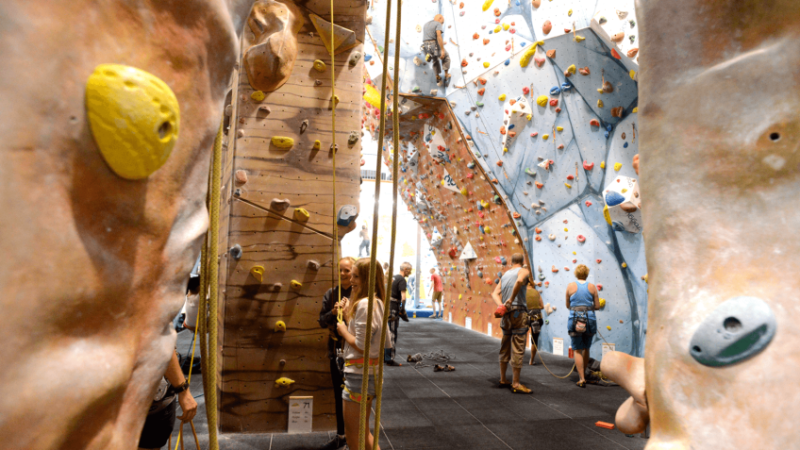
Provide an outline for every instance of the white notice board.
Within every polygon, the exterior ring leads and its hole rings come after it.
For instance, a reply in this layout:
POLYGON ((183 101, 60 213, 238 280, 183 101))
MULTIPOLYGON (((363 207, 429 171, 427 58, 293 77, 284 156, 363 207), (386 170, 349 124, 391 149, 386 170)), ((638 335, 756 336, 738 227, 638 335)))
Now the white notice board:
POLYGON ((488 330, 487 334, 490 336, 492 336, 492 323, 489 323, 487 324, 488 330))
POLYGON ((558 337, 554 338, 553 339, 553 354, 556 355, 563 356, 564 354, 564 342, 562 338, 556 338, 558 337))
POLYGON ((313 408, 313 396, 297 396, 295 397, 289 397, 289 417, 287 434, 309 433, 312 432, 313 408))
POLYGON ((465 328, 470 329, 471 331, 472 327, 472 321, 471 317, 467 317, 466 319, 465 317, 465 328))

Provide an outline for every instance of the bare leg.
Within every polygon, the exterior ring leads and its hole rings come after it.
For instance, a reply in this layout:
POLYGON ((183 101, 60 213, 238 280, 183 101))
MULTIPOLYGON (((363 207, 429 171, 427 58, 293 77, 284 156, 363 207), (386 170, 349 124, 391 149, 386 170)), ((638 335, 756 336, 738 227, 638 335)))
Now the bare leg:
POLYGON ((506 375, 508 364, 507 362, 500 362, 500 376, 501 374, 500 382, 507 385, 508 381, 506 375))
POLYGON ((585 381, 585 376, 584 372, 585 368, 585 361, 588 360, 588 350, 574 350, 574 356, 576 368, 581 382, 585 381), (584 359, 586 356, 586 360, 584 359))
POLYGON ((512 379, 512 386, 515 387, 519 386, 520 382, 521 367, 516 368, 512 367, 513 378, 512 379))
MULTIPOLYGON (((360 413, 360 404, 349 401, 343 401, 344 405, 345 433, 348 445, 351 450, 360 450, 362 447, 359 441, 360 413)), ((366 437, 366 449, 372 449, 373 441, 373 436, 370 431, 368 426, 366 437)), ((367 414, 366 421, 369 425, 371 410, 371 400, 367 405, 367 414)))

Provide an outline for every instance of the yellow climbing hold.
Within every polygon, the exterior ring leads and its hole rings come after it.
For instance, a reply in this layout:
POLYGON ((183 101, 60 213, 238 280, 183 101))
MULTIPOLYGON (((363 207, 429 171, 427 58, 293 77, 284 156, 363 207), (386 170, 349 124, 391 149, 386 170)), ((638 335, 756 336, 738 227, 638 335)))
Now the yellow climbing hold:
POLYGON ((253 276, 255 278, 260 282, 262 282, 263 281, 264 267, 259 265, 255 266, 253 266, 250 270, 250 272, 253 276))
POLYGON ((544 134, 542 137, 543 140, 547 140, 549 138, 549 134, 544 134))
POLYGON ((486 234, 490 234, 491 230, 492 229, 488 226, 484 226, 484 230, 486 234))
POLYGON ((274 332, 285 332, 286 330, 286 326, 285 322, 281 321, 277 321, 274 328, 274 332))
POLYGON ((571 17, 573 13, 573 11, 571 8, 568 12, 568 16, 570 16, 571 17))
POLYGON ((503 26, 503 30, 509 30, 510 26, 511 25, 507 23, 503 23, 502 26, 503 26))
POLYGON ((502 94, 497 98, 501 101, 505 101, 506 97, 506 94, 502 94))
POLYGON ((527 120, 530 121, 532 120, 532 115, 530 114, 527 115, 527 120))
POLYGON ((485 0, 485 2, 483 4, 482 9, 483 11, 487 11, 491 6, 493 2, 493 0, 485 0))
POLYGON ((495 34, 496 33, 499 33, 501 31, 501 27, 499 26, 498 26, 493 30, 495 34))
POLYGON ((567 72, 571 75, 576 73, 577 71, 576 65, 574 63, 567 68, 567 72))
POLYGON ((623 192, 623 194, 627 192, 629 190, 625 188, 624 187, 621 191, 622 194, 623 192))
POLYGON ((563 127, 562 126, 558 126, 557 125, 556 130, 560 132, 563 131, 563 127))
POLYGON ((540 95, 537 99, 536 101, 538 105, 543 107, 547 106, 548 102, 548 96, 544 95, 540 95))
POLYGON ((318 59, 319 60, 315 60, 313 64, 313 68, 319 72, 322 72, 326 70, 326 64, 322 61, 318 59))
POLYGON ((602 99, 598 99, 597 101, 597 105, 599 108, 603 108, 604 107, 604 103, 603 103, 602 99))
POLYGON ((574 255, 576 255, 576 252, 574 251, 571 253, 574 255))
POLYGON ((610 215, 609 209, 607 205, 605 207, 604 205, 603 214, 605 219, 608 224, 608 225, 612 225, 612 221, 610 215))
POLYGON ((309 220, 310 216, 309 212, 303 208, 295 208, 294 212, 294 216, 296 220, 301 221, 305 221, 309 220))
POLYGON ((585 40, 585 37, 577 35, 575 35, 574 40, 576 42, 581 42, 585 40))
POLYGON ((607 330, 611 331, 612 330, 611 326, 606 326, 607 330))
POLYGON ((462 294, 459 294, 458 299, 461 300, 462 298, 462 294))
POLYGON ((278 148, 287 149, 291 148, 294 144, 294 139, 289 137, 279 136, 273 136, 271 140, 272 145, 278 148))
POLYGON ((296 280, 291 280, 291 284, 292 288, 296 289, 300 289, 303 285, 302 283, 296 280))
POLYGON ((278 387, 287 387, 294 383, 295 383, 295 381, 286 377, 281 377, 275 381, 275 386, 278 387))
POLYGON ((623 262, 621 265, 622 268, 626 268, 627 267, 627 263, 623 262))
POLYGON ((113 172, 122 178, 134 180, 146 178, 160 168, 170 156, 179 135, 180 115, 179 104, 172 90, 160 79, 149 73, 133 67, 113 64, 100 64, 86 81, 86 108, 90 126, 94 139, 104 159, 113 172))
POLYGON ((568 232, 568 228, 565 227, 564 230, 566 232, 568 232))
POLYGON ((258 102, 264 101, 265 97, 265 93, 262 91, 258 90, 253 92, 252 92, 250 96, 251 98, 252 99, 258 102))
POLYGON ((506 147, 504 147, 503 152, 506 153, 508 152, 508 148, 506 147))
POLYGON ((333 95, 331 100, 332 104, 332 107, 334 107, 338 105, 340 101, 340 99, 338 95, 333 95))
POLYGON ((490 65, 491 64, 487 61, 483 63, 484 68, 488 68, 490 65))
POLYGON ((614 164, 614 169, 615 171, 619 171, 621 169, 622 165, 623 164, 618 162, 614 164))
MULTIPOLYGON (((571 189, 572 185, 568 183, 564 183, 567 188, 571 189)), ((566 232, 566 229, 565 230, 566 232)))
POLYGON ((637 74, 635 70, 630 70, 629 75, 632 80, 635 80, 637 74))
POLYGON ((527 47, 526 50, 522 54, 520 58, 520 67, 527 67, 533 58, 536 51, 537 46, 538 45, 534 44, 527 47))
POLYGON ((466 196, 468 192, 466 188, 463 188, 460 190, 461 194, 466 196))
POLYGON ((321 146, 321 144, 320 140, 315 140, 313 147, 313 150, 320 150, 321 146))
POLYGON ((605 169, 605 161, 602 161, 600 165, 601 169, 605 169))
POLYGON ((638 106, 636 107, 634 107, 632 111, 632 113, 638 113, 638 106))
POLYGON ((380 108, 380 104, 381 98, 379 91, 373 86, 369 84, 364 84, 365 92, 363 96, 364 100, 365 100, 372 106, 376 108, 380 108))
POLYGON ((606 299, 602 298, 600 298, 599 301, 599 305, 602 310, 606 304, 606 299))

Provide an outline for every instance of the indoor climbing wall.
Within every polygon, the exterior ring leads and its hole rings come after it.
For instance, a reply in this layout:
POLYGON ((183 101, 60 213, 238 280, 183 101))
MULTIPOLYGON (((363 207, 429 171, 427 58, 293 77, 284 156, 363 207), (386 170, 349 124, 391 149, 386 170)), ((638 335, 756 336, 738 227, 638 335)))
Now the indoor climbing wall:
MULTIPOLYGON (((441 0, 414 3, 414 14, 404 13, 399 92, 428 95, 433 76, 428 66, 414 64, 425 57, 419 51, 422 35, 415 30, 440 12, 444 17, 445 38, 453 63, 453 80, 446 92, 439 88, 436 95, 445 95, 463 130, 474 139, 470 148, 479 166, 498 182, 494 187, 516 223, 520 239, 526 247, 544 302, 549 304, 541 347, 552 352, 554 337, 569 342, 564 294, 568 283, 574 281, 573 268, 582 263, 590 267, 590 282, 600 285, 603 307, 598 314, 600 332, 592 346, 592 356, 600 357, 604 340, 622 352, 643 355, 647 310, 646 266, 641 225, 641 206, 632 159, 637 152, 636 107, 638 103, 638 31, 633 1, 502 1, 468 2, 441 0)), ((371 36, 382 42, 383 21, 372 20, 371 36)), ((375 2, 375 18, 384 2, 375 2)))
POLYGON ((336 39, 330 41, 330 3, 325 1, 281 2, 257 1, 246 23, 242 43, 242 55, 226 112, 226 140, 220 242, 221 264, 220 274, 221 330, 220 427, 223 432, 286 432, 289 420, 290 396, 313 396, 313 430, 335 429, 335 417, 326 346, 328 331, 319 327, 318 317, 324 292, 333 285, 333 204, 334 178, 331 116, 334 101, 330 70, 335 66, 336 124, 336 199, 341 234, 345 232, 358 206, 361 116, 362 52, 366 4, 359 0, 336 2, 334 14, 336 39), (273 33, 269 23, 284 22, 283 29, 273 33), (335 65, 330 61, 329 48, 335 49, 335 65))
MULTIPOLYGON (((510 268, 512 253, 527 253, 507 207, 495 188, 497 181, 478 164, 469 148, 470 138, 462 132, 447 102, 443 99, 435 99, 404 94, 400 100, 401 165, 399 194, 422 227, 432 246, 445 287, 444 297, 445 317, 452 313, 452 322, 497 337, 501 336, 498 321, 492 316, 496 306, 490 296, 503 272, 510 268)), ((374 106, 365 102, 365 124, 373 133, 378 127, 378 116, 374 106)), ((387 165, 391 163, 391 148, 392 125, 387 123, 386 145, 382 154, 387 165)), ((421 273, 424 279, 430 278, 429 273, 421 273)), ((392 118, 387 113, 387 122, 392 118)))

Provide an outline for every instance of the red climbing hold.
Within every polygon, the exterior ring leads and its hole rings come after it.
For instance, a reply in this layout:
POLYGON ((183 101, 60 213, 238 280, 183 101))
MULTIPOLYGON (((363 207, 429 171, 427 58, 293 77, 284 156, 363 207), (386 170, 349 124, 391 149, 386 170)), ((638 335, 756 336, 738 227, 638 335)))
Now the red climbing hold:
POLYGON ((558 105, 558 99, 551 99, 549 102, 550 106, 552 106, 554 107, 558 105))
POLYGON ((560 113, 561 112, 561 108, 559 107, 555 109, 556 114, 557 113, 560 113))
POLYGON ((500 134, 503 135, 507 134, 506 133, 506 129, 505 126, 501 126, 500 130, 500 134))
POLYGON ((557 273, 559 270, 553 265, 551 270, 553 273, 557 273))
POLYGON ((611 54, 614 58, 619 59, 621 59, 621 57, 616 50, 612 48, 611 50, 611 54))
POLYGON ((524 95, 528 95, 530 92, 530 91, 529 87, 523 87, 523 89, 522 90, 524 95))
POLYGON ((514 219, 519 219, 521 216, 518 212, 514 211, 512 215, 514 219))
POLYGON ((600 124, 598 120, 596 119, 591 119, 589 123, 591 126, 600 127, 600 124))
POLYGON ((583 168, 586 170, 592 170, 595 164, 587 161, 584 161, 583 164, 583 168))
POLYGON ((501 161, 497 161, 496 165, 497 163, 497 167, 498 166, 502 167, 503 166, 503 162, 501 161))
POLYGON ((588 207, 592 206, 592 202, 588 200, 586 202, 585 200, 585 205, 588 207))
POLYGON ((550 50, 548 50, 546 51, 546 55, 547 57, 552 59, 556 57, 556 50, 554 49, 550 50))
POLYGON ((535 240, 537 241, 541 241, 542 239, 542 237, 538 235, 536 237, 535 235, 535 240))
POLYGON ((590 70, 587 65, 587 67, 579 68, 578 70, 581 75, 586 76, 590 75, 590 70))
POLYGON ((483 44, 486 45, 490 42, 490 39, 486 38, 483 39, 483 44))
POLYGON ((602 260, 600 259, 596 259, 596 263, 598 263, 598 264, 602 262, 602 260))
POLYGON ((540 228, 536 227, 535 229, 535 233, 537 234, 541 234, 542 232, 542 230, 540 228))
POLYGON ((573 180, 574 178, 574 176, 570 174, 569 176, 568 174, 567 178, 566 176, 567 180, 573 180))
POLYGON ((577 238, 578 242, 583 243, 585 242, 586 238, 582 235, 578 235, 577 238))

